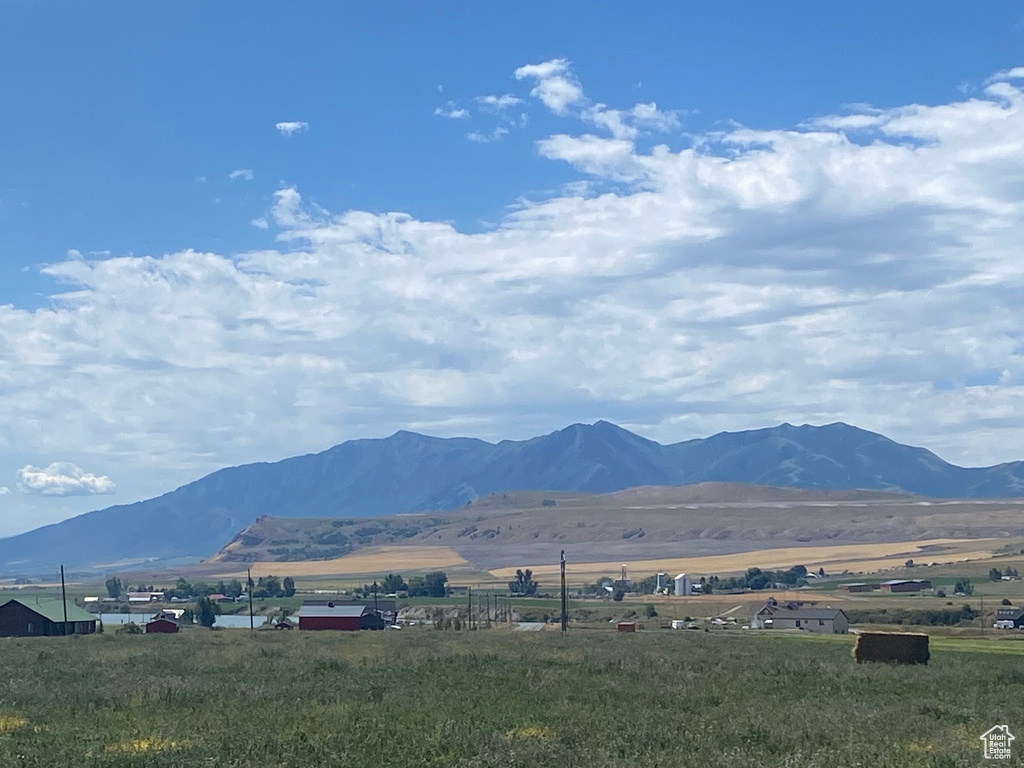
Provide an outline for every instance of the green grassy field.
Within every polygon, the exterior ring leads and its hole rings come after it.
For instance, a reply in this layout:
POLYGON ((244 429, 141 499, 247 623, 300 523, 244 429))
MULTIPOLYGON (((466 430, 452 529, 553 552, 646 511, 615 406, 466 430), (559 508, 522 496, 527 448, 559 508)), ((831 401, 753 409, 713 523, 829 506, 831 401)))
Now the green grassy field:
POLYGON ((764 633, 650 633, 633 635, 581 630, 569 634, 492 631, 449 633, 415 630, 361 634, 193 630, 174 636, 101 635, 77 637, 0 640, 0 766, 352 766, 558 767, 617 768, 640 766, 974 766, 982 764, 980 734, 999 722, 1024 732, 1024 672, 1018 652, 1024 644, 944 639, 937 642, 928 667, 857 666, 849 656, 853 637, 813 638, 764 633))

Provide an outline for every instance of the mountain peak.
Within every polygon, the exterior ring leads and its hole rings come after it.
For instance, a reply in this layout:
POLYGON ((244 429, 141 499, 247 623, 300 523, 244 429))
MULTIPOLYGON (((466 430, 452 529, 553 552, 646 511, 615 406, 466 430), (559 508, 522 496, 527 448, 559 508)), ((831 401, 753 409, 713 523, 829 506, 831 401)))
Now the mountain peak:
POLYGON ((734 482, 822 490, 873 489, 913 493, 922 496, 956 498, 1018 497, 1024 494, 1024 463, 1016 462, 988 468, 966 469, 948 464, 926 450, 902 445, 881 435, 839 422, 822 426, 782 424, 766 429, 727 433, 665 446, 647 439, 603 419, 590 424, 576 423, 544 436, 495 444, 472 438, 439 438, 401 429, 385 439, 348 441, 321 453, 295 457, 280 462, 225 468, 155 499, 100 510, 0 541, 0 571, 47 569, 63 561, 76 566, 138 558, 202 557, 216 551, 235 533, 264 513, 279 517, 363 517, 453 509, 472 499, 495 493, 523 491, 611 492, 644 485, 681 486, 704 482, 734 482))

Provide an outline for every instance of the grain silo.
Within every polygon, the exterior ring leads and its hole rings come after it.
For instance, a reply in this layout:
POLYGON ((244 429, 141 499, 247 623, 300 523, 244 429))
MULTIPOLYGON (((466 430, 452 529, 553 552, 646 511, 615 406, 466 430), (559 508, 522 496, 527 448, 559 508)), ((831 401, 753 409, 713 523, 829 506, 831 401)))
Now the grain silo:
POLYGON ((688 576, 684 573, 679 573, 674 580, 674 594, 677 596, 687 596, 691 594, 692 588, 692 582, 688 576))

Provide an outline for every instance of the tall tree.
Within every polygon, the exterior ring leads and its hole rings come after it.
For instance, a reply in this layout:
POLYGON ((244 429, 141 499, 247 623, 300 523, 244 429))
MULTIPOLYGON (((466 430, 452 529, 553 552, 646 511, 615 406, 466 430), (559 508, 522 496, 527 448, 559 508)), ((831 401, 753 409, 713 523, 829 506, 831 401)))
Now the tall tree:
POLYGON ((199 598, 196 603, 195 613, 200 625, 208 628, 212 628, 216 620, 216 609, 213 603, 209 598, 204 596, 199 598))
POLYGON ((122 584, 119 578, 115 576, 112 576, 106 580, 105 584, 108 595, 111 598, 117 598, 121 596, 122 590, 122 584))
POLYGON ((428 596, 433 597, 444 597, 446 594, 446 587, 447 577, 445 573, 441 571, 435 571, 425 574, 424 579, 424 583, 428 596))
POLYGON ((539 583, 533 579, 532 569, 521 570, 517 568, 515 579, 509 582, 509 590, 514 594, 525 596, 531 596, 536 594, 539 586, 539 583))
POLYGON ((384 593, 394 593, 406 590, 407 586, 404 580, 400 574, 392 574, 390 572, 382 582, 381 588, 384 593))
POLYGON ((293 577, 284 577, 282 584, 282 592, 285 597, 292 597, 295 593, 295 583, 293 577))

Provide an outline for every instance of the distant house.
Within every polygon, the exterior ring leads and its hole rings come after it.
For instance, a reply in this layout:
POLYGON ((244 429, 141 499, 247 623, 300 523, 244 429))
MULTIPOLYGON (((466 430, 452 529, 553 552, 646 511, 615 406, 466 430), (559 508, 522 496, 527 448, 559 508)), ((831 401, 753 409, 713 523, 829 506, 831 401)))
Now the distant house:
POLYGON ((908 580, 900 579, 895 579, 882 582, 878 587, 882 592, 897 593, 908 593, 931 589, 932 585, 931 581, 927 579, 912 579, 908 580))
POLYGON ((234 602, 234 598, 229 597, 223 594, 218 593, 214 593, 207 596, 211 602, 220 603, 234 602))
POLYGON ((850 628, 846 614, 839 608, 809 608, 793 605, 781 605, 772 601, 756 612, 751 625, 768 629, 799 629, 804 631, 827 634, 846 634, 850 628))
POLYGON ((1024 608, 1005 607, 997 609, 995 618, 997 622, 1012 622, 1012 627, 1019 629, 1024 627, 1024 608))
POLYGON ((128 604, 143 604, 162 601, 164 596, 164 592, 132 592, 128 594, 128 604))
POLYGON ((161 616, 145 624, 145 634, 168 634, 180 632, 180 626, 176 620, 161 616))
POLYGON ((322 630, 355 631, 366 629, 384 629, 385 622, 381 615, 364 604, 336 604, 329 602, 325 605, 303 605, 297 615, 300 630, 322 630))
POLYGON ((65 602, 58 598, 16 598, 0 604, 0 637, 60 636, 74 634, 90 634, 96 632, 96 617, 72 602, 65 602))
POLYGON ((869 592, 876 590, 879 586, 876 584, 859 582, 857 583, 845 583, 839 584, 837 588, 840 590, 847 591, 852 593, 869 592))

